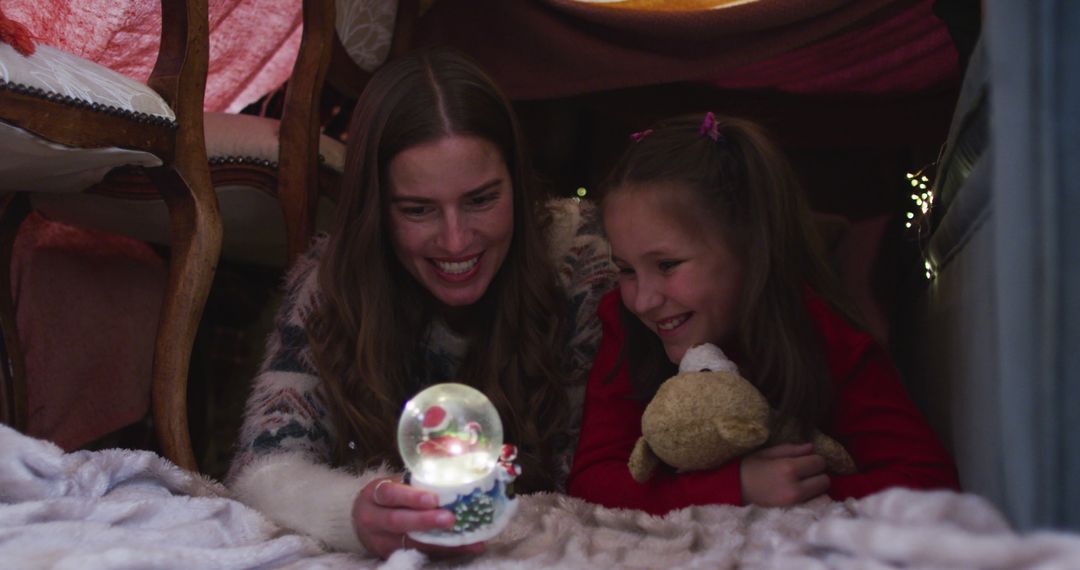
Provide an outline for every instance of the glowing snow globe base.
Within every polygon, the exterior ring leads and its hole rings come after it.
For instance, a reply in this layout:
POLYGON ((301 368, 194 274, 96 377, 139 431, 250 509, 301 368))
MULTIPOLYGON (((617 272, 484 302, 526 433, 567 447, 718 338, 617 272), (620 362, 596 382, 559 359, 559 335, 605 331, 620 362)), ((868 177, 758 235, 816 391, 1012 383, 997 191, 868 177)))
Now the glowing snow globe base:
POLYGON ((453 528, 408 533, 414 540, 429 544, 455 546, 485 541, 501 532, 518 507, 511 484, 521 470, 513 461, 516 455, 516 447, 502 444, 503 431, 499 415, 489 400, 478 390, 459 383, 435 384, 420 392, 405 405, 398 425, 398 447, 407 471, 405 480, 410 486, 438 493, 440 507, 455 513, 456 523, 453 528))

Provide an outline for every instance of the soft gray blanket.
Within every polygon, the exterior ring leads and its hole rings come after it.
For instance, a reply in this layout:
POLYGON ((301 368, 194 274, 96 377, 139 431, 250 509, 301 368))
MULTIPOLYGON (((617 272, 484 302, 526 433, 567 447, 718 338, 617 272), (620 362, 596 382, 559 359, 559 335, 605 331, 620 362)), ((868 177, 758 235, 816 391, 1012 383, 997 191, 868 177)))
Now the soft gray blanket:
POLYGON ((693 507, 656 518, 637 511, 605 509, 573 498, 549 494, 522 497, 520 510, 505 532, 489 543, 486 555, 470 559, 431 561, 415 550, 401 551, 385 562, 339 553, 330 553, 314 540, 282 530, 257 512, 233 500, 220 484, 186 471, 149 452, 117 450, 65 454, 55 446, 0 426, 0 565, 4 568, 221 568, 417 568, 430 565, 491 569, 548 567, 571 568, 640 568, 945 569, 1080 568, 1080 535, 1051 532, 1017 535, 991 504, 973 494, 892 490, 857 501, 835 502, 822 499, 791 509, 719 506, 693 507))

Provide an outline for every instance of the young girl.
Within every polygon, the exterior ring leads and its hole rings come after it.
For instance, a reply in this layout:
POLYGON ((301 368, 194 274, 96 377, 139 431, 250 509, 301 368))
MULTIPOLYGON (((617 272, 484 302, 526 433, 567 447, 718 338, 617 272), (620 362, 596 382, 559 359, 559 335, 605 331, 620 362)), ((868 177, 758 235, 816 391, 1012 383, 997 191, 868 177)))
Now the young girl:
POLYGON ((611 174, 600 209, 619 274, 619 289, 602 298, 599 310, 604 335, 589 379, 581 435, 568 486, 571 494, 610 507, 634 508, 659 513, 691 505, 719 503, 782 506, 797 504, 826 493, 833 498, 860 497, 892 486, 958 488, 954 464, 907 396, 888 354, 844 312, 794 177, 779 150, 751 122, 708 115, 671 119, 637 135, 611 174), (680 473, 664 470, 643 485, 632 481, 626 462, 639 435, 643 409, 660 384, 672 375, 687 348, 707 342, 720 346, 781 415, 794 419, 806 432, 817 427, 843 444, 857 462, 857 474, 831 477, 810 444, 785 444, 759 450, 711 471, 680 473))

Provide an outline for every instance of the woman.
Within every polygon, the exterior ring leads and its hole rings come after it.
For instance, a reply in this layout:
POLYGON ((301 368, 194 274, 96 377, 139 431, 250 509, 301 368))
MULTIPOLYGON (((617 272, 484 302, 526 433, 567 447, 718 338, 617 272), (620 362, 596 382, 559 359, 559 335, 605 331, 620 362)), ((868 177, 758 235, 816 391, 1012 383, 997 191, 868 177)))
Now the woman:
POLYGON ((409 541, 407 531, 453 527, 453 514, 436 508, 435 496, 400 484, 395 425, 404 402, 426 385, 453 380, 477 387, 489 397, 502 417, 507 441, 518 445, 523 473, 515 485, 520 492, 562 489, 576 439, 584 386, 600 332, 595 310, 600 297, 613 286, 614 271, 592 207, 576 200, 545 201, 532 185, 519 129, 509 102, 483 72, 463 56, 450 51, 424 51, 397 60, 375 73, 357 104, 349 131, 347 162, 334 230, 319 240, 292 271, 265 361, 247 405, 239 450, 228 479, 238 497, 287 527, 318 537, 332 547, 386 556, 405 545, 435 552, 481 552, 483 545, 439 549, 409 541))

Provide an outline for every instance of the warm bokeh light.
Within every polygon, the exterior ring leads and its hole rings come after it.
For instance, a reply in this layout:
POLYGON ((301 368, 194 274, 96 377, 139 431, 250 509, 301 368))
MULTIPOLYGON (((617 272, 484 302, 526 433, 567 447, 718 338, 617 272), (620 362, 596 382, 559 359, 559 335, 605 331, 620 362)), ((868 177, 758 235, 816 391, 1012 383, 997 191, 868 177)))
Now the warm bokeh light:
POLYGON ((762 0, 574 0, 577 2, 613 8, 644 11, 698 11, 720 9, 757 2, 762 0))

